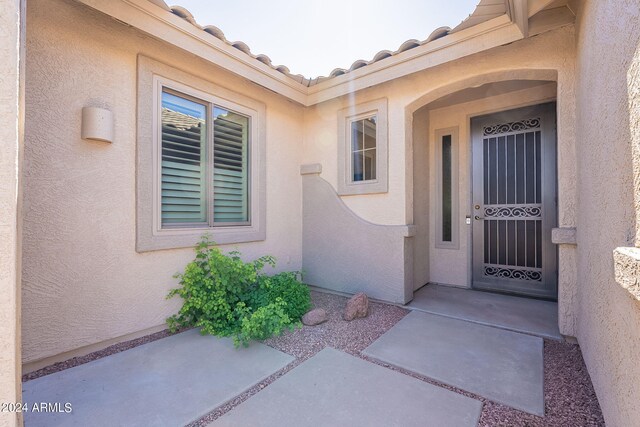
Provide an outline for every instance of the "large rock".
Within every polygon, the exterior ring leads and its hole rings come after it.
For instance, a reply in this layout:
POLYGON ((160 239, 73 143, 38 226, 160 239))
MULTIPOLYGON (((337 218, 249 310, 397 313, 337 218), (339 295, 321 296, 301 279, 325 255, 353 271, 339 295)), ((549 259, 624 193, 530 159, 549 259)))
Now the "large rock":
POLYGON ((327 314, 325 310, 321 308, 318 308, 311 310, 305 314, 302 318, 302 323, 309 326, 314 326, 323 323, 327 320, 327 314))
POLYGON ((348 301, 344 311, 343 320, 350 321, 356 318, 365 318, 368 314, 369 304, 368 297, 363 293, 359 293, 355 295, 348 301))

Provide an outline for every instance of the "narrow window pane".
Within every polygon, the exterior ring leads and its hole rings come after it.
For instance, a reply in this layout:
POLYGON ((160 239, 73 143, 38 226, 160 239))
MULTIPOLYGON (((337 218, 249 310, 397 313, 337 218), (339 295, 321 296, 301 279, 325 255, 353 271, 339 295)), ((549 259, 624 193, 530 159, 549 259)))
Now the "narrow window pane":
POLYGON ((374 149, 364 151, 364 172, 365 180, 370 180, 375 179, 376 175, 376 150, 374 149))
POLYGON ((248 163, 248 142, 249 118, 234 112, 217 107, 214 107, 214 202, 214 223, 245 223, 249 221, 249 211, 248 194, 249 190, 248 163))
POLYGON ((357 151, 363 149, 363 121, 355 121, 351 123, 352 135, 352 151, 357 151))
POLYGON ((205 122, 206 118, 206 106, 188 99, 166 92, 162 92, 161 128, 161 149, 162 153, 161 168, 161 221, 162 225, 175 224, 189 224, 206 222, 205 158, 206 136, 205 122))
POLYGON ((364 149, 369 149, 376 148, 376 118, 374 117, 376 116, 363 120, 364 125, 365 141, 364 145, 364 149))
POLYGON ((353 181, 364 181, 364 157, 362 151, 358 151, 353 153, 353 181))
POLYGON ((451 135, 446 135, 442 137, 442 223, 442 241, 447 242, 452 242, 452 163, 452 140, 451 135))

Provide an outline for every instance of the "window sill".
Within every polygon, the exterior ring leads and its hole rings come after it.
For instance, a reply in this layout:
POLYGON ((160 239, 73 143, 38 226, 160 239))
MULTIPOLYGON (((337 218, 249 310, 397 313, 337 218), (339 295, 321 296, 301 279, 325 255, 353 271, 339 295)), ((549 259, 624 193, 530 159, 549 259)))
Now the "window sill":
POLYGON ((360 195, 386 193, 388 192, 386 182, 376 181, 361 181, 357 182, 347 183, 340 186, 337 193, 341 196, 360 195))
POLYGON ((640 301, 640 248, 630 247, 620 247, 615 249, 613 253, 614 261, 615 280, 625 289, 628 291, 635 300, 640 301))
POLYGON ((136 252, 146 252, 160 250, 195 247, 204 235, 208 235, 212 241, 220 245, 253 242, 266 240, 266 234, 264 230, 254 226, 250 226, 234 227, 225 227, 211 228, 167 229, 155 232, 148 236, 139 236, 136 246, 136 252))

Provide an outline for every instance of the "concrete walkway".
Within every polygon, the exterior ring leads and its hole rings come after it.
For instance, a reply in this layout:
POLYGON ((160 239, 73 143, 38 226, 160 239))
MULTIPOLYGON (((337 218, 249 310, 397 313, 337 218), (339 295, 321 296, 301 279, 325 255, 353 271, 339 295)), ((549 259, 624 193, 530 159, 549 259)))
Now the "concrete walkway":
POLYGON ((181 426, 196 420, 292 362, 294 358, 260 343, 254 343, 248 348, 234 349, 231 339, 221 339, 210 336, 201 336, 197 330, 190 330, 85 364, 23 383, 23 402, 50 402, 71 403, 72 409, 71 413, 47 412, 25 412, 25 427, 83 426, 181 426))
POLYGON ((541 338, 436 315, 415 311, 409 314, 363 351, 365 355, 397 366, 435 380, 476 394, 497 402, 540 416, 544 416, 543 363, 543 342, 541 338))
POLYGON ((558 328, 558 303, 533 299, 429 284, 422 288, 414 294, 414 298, 407 308, 454 318, 551 339, 559 340, 563 339, 558 328))
POLYGON ((481 402, 385 368, 331 348, 326 348, 208 426, 320 427, 348 426, 387 427, 448 427, 471 427, 477 425, 482 407, 481 402))

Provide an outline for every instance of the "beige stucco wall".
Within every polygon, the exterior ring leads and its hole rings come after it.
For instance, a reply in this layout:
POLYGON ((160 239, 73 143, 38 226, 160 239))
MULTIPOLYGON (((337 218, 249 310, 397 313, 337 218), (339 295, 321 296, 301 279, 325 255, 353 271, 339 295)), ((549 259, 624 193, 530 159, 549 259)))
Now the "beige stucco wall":
POLYGON ((178 298, 166 302, 165 295, 176 282, 172 276, 194 257, 191 248, 137 253, 135 249, 136 79, 136 57, 143 54, 262 102, 267 108, 267 224, 266 241, 226 246, 227 250, 238 248, 248 259, 271 253, 278 258, 278 269, 296 270, 301 268, 301 182, 300 173, 303 114, 302 107, 177 49, 173 49, 111 19, 71 1, 30 0, 28 6, 26 95, 27 99, 26 119, 23 296, 23 361, 30 362, 161 325, 180 305, 178 298), (85 141, 80 138, 81 108, 87 105, 105 106, 115 114, 115 138, 113 144, 85 141))
POLYGON ((579 289, 578 339, 607 424, 611 426, 640 425, 640 366, 637 361, 640 350, 640 303, 614 280, 613 251, 617 246, 636 246, 639 182, 634 180, 634 168, 637 174, 640 159, 632 147, 638 147, 639 85, 637 74, 640 66, 640 6, 637 1, 593 0, 583 2, 578 14, 577 29, 577 125, 578 189, 577 230, 578 250, 577 265, 579 289))
MULTIPOLYGON (((20 202, 21 192, 20 188, 23 118, 23 102, 22 97, 24 52, 21 48, 23 31, 21 23, 24 19, 23 2, 19 0, 0 0, 0 124, 0 212, 0 402, 19 402, 21 398, 20 329, 20 303, 19 292, 20 270, 20 225, 21 209, 20 202)), ((0 416, 0 426, 7 427, 21 425, 21 419, 17 413, 1 411, 0 416)))
MULTIPOLYGON (((427 239, 424 229, 424 219, 413 216, 424 213, 425 205, 414 199, 414 194, 426 194, 414 187, 422 181, 414 177, 414 167, 418 167, 413 155, 425 158, 428 154, 416 148, 414 131, 421 132, 414 124, 414 112, 440 97, 468 88, 494 82, 510 80, 548 80, 557 82, 558 118, 558 167, 559 227, 574 227, 576 223, 575 167, 575 43, 573 25, 562 28, 435 67, 311 107, 305 113, 303 163, 321 163, 323 168, 321 176, 335 187, 337 179, 337 112, 351 103, 363 103, 384 97, 388 98, 389 160, 388 172, 389 192, 381 194, 342 197, 346 205, 365 220, 386 225, 416 224, 415 246, 427 239)), ((575 336, 576 281, 575 276, 575 246, 563 245, 559 249, 560 269, 559 297, 560 330, 564 335, 575 336)), ((417 288, 434 272, 420 265, 430 255, 423 245, 414 248, 414 284, 417 288)), ((445 283, 467 284, 464 270, 459 277, 441 280, 445 283)), ((468 206, 468 201, 460 205, 462 213, 468 206)), ((448 263, 449 272, 462 269, 454 268, 448 263)))

